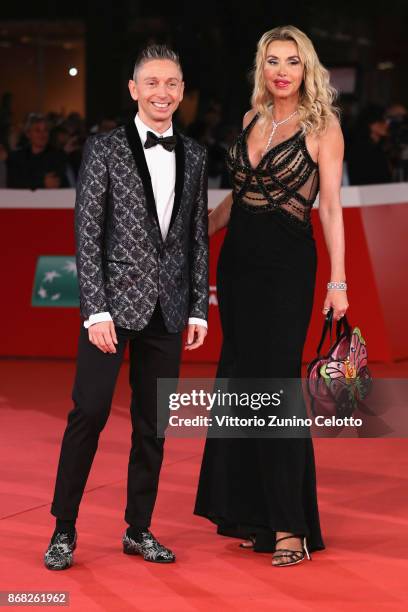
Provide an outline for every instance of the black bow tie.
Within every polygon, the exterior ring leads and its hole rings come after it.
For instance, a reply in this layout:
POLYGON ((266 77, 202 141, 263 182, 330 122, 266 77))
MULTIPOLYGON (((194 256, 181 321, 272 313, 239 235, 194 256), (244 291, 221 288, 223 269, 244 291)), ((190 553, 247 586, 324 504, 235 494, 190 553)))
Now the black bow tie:
POLYGON ((175 147, 176 147, 177 139, 176 135, 169 136, 165 137, 160 137, 156 136, 153 132, 147 130, 147 138, 143 148, 148 149, 159 144, 163 146, 167 151, 174 151, 175 147))

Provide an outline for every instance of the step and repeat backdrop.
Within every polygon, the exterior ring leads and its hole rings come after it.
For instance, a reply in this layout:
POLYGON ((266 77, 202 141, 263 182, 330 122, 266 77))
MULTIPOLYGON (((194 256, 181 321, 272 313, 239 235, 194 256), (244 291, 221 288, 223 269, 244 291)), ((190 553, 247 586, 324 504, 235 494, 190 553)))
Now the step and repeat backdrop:
MULTIPOLYGON (((1 264, 1 289, 0 312, 1 321, 0 356, 42 357, 75 358, 80 323, 73 226, 75 190, 39 190, 34 192, 15 190, 0 190, 1 264)), ((367 343, 369 359, 373 361, 393 361, 408 358, 408 183, 342 188, 346 242, 346 267, 350 307, 348 317, 351 324, 359 326, 367 343)), ((305 363, 315 356, 323 321, 322 310, 326 284, 330 275, 330 265, 319 217, 317 200, 312 216, 319 261, 313 313, 303 356, 305 363)), ((196 351, 185 351, 184 361, 216 362, 218 358, 222 339, 218 310, 216 283, 216 265, 224 234, 222 230, 210 241, 210 277, 209 332, 204 346, 196 351)), ((209 190, 209 209, 215 208, 228 192, 209 190)))

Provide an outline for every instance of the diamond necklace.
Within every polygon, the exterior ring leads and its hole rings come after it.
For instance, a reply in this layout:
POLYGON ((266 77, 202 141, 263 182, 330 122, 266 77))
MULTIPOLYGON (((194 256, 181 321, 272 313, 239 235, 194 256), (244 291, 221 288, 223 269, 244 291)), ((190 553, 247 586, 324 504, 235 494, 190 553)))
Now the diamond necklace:
POLYGON ((265 149, 264 154, 265 155, 269 148, 271 144, 272 139, 278 127, 283 124, 289 121, 298 111, 297 109, 288 117, 280 121, 275 121, 272 117, 272 130, 265 149))

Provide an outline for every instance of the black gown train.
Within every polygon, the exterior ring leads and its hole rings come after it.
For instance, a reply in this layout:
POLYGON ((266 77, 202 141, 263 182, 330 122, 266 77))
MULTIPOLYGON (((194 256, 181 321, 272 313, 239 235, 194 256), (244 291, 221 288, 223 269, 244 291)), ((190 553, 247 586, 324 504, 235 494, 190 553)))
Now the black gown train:
MULTIPOLYGON (((258 119, 257 114, 227 153, 227 160, 233 183, 233 202, 229 224, 218 262, 217 286, 223 342, 216 378, 300 378, 302 353, 312 310, 317 260, 310 213, 319 188, 318 167, 309 154, 301 131, 270 149, 255 169, 250 164, 247 147, 247 135, 258 119)), ((207 437, 194 512, 216 523, 220 534, 244 538, 256 533, 255 551, 274 551, 275 531, 305 534, 310 551, 324 549, 318 511, 313 443, 311 438, 213 438, 207 437)))

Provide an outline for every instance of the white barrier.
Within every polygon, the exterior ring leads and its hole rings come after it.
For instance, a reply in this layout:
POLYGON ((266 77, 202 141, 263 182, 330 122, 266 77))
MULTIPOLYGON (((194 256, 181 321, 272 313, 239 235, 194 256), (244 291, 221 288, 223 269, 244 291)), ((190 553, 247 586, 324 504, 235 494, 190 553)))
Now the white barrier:
MULTIPOLYGON (((27 190, 0 189, 0 209, 73 209, 75 200, 75 189, 46 189, 33 191, 27 190)), ((374 206, 388 204, 401 204, 408 203, 408 182, 403 183, 396 183, 361 186, 347 186, 341 188, 341 201, 343 207, 374 206)), ((210 189, 208 193, 208 208, 213 210, 229 192, 228 190, 210 189)), ((314 206, 318 207, 318 197, 314 206)))

